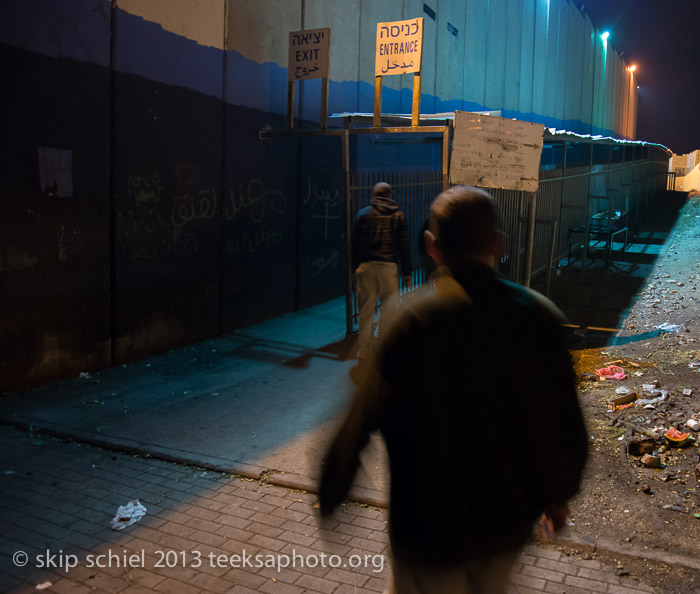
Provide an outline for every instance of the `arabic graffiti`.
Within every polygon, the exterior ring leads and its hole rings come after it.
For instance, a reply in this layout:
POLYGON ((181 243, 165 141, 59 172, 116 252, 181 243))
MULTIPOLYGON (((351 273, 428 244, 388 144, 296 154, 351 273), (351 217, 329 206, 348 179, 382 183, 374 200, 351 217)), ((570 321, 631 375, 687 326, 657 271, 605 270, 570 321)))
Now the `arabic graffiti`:
POLYGON ((175 196, 171 213, 171 222, 175 228, 180 228, 194 220, 204 220, 213 218, 217 211, 217 196, 214 187, 207 190, 202 190, 190 195, 175 196))
MULTIPOLYGON (((158 172, 150 172, 129 175, 127 181, 127 191, 133 200, 132 207, 116 215, 116 242, 125 258, 125 263, 128 269, 135 270, 152 261, 168 255, 180 256, 196 254, 199 247, 195 232, 184 228, 193 221, 210 219, 216 216, 218 200, 216 191, 213 187, 205 190, 186 191, 173 197, 169 216, 161 216, 161 209, 166 210, 170 198, 165 195, 165 189, 158 172)), ((181 171, 194 169, 191 165, 177 164, 176 170, 181 171)))
POLYGON ((317 278, 322 272, 330 267, 336 268, 339 266, 340 258, 338 250, 334 250, 328 258, 321 257, 315 258, 306 258, 305 263, 306 267, 311 271, 311 278, 317 278))
POLYGON ((236 221, 244 225, 244 231, 233 236, 225 238, 225 254, 230 255, 238 255, 253 254, 261 250, 273 248, 283 243, 285 238, 284 233, 275 227, 275 223, 279 224, 280 218, 287 212, 287 196, 281 191, 267 188, 261 179, 252 179, 245 185, 239 185, 238 191, 231 189, 229 198, 224 205, 224 216, 226 221, 236 221))
POLYGON ((321 219, 324 224, 324 238, 328 238, 328 231, 329 221, 338 220, 341 218, 342 206, 344 199, 340 190, 336 190, 332 191, 321 189, 309 178, 307 193, 303 200, 303 204, 312 211, 311 218, 316 219, 321 219))
POLYGON ((147 225, 133 210, 126 213, 117 213, 116 230, 117 243, 125 259, 125 263, 128 269, 135 270, 140 268, 147 263, 168 255, 180 256, 185 255, 194 255, 198 250, 198 243, 193 232, 184 232, 180 229, 171 227, 158 215, 154 226, 150 220, 147 225))
POLYGON ((248 217, 252 223, 262 223, 265 219, 266 215, 271 212, 278 215, 284 214, 287 208, 287 198, 283 192, 276 190, 266 189, 262 181, 257 178, 249 181, 245 189, 241 184, 237 193, 231 188, 229 199, 224 205, 224 213, 226 220, 231 221, 242 213, 248 217))
POLYGON ((258 229, 251 233, 244 233, 235 237, 230 237, 226 239, 226 244, 225 251, 227 255, 233 255, 254 254, 261 248, 272 248, 284 242, 284 234, 274 229, 260 225, 258 229))
POLYGON ((36 255, 21 252, 17 246, 12 246, 2 255, 0 255, 0 272, 16 271, 23 270, 31 270, 33 273, 35 267, 38 263, 39 259, 36 255))

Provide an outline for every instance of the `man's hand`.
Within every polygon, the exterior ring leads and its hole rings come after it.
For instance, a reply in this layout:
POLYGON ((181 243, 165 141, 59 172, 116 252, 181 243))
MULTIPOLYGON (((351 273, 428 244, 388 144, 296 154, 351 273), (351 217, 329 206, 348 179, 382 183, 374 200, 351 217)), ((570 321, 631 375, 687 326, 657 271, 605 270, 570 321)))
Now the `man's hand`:
POLYGON ((538 535, 545 542, 550 541, 553 534, 561 529, 566 525, 566 521, 570 514, 570 510, 567 504, 550 504, 545 510, 540 519, 537 528, 538 535))
POLYGON ((558 531, 566 525, 566 521, 570 514, 570 510, 567 504, 550 504, 545 511, 545 515, 550 518, 554 531, 558 531))
POLYGON ((402 277, 404 287, 411 287, 412 283, 412 277, 409 275, 407 275, 402 277))

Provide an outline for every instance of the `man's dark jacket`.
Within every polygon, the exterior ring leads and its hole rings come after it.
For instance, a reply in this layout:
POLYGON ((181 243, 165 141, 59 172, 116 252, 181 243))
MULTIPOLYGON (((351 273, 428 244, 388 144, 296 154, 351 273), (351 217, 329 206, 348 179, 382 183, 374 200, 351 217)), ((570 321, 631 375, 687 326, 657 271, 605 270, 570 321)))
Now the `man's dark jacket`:
POLYGON ((550 504, 563 504, 577 492, 587 452, 587 435, 578 402, 570 357, 559 325, 561 313, 544 297, 507 281, 483 264, 473 264, 437 281, 436 289, 404 309, 381 346, 325 459, 320 488, 321 513, 328 514, 345 497, 358 467, 360 450, 365 446, 370 432, 379 428, 387 443, 391 473, 390 534, 394 553, 401 559, 426 564, 448 565, 517 548, 525 543, 538 516, 550 504))
POLYGON ((358 212, 353 230, 352 244, 353 260, 353 270, 363 262, 374 261, 400 263, 402 276, 407 276, 411 274, 410 250, 410 242, 406 220, 395 201, 390 198, 382 196, 374 196, 371 200, 369 206, 362 209, 358 212))

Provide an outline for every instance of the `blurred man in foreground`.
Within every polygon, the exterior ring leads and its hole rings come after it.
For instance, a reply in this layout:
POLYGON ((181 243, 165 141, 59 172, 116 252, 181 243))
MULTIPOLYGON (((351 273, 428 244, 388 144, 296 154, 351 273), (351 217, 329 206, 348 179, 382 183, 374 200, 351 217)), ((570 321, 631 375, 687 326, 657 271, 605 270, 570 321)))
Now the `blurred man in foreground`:
POLYGON ((578 403, 570 358, 559 325, 561 313, 545 297, 502 279, 492 268, 500 244, 491 196, 480 189, 460 185, 442 193, 433 203, 425 247, 441 270, 434 289, 402 310, 380 344, 343 423, 326 456, 320 488, 321 514, 328 516, 348 492, 370 433, 379 428, 385 439, 390 458, 391 480, 390 525, 395 592, 399 594, 501 594, 507 592, 509 572, 534 523, 542 514, 555 530, 562 527, 568 514, 567 501, 577 492, 587 452, 587 436, 578 403))

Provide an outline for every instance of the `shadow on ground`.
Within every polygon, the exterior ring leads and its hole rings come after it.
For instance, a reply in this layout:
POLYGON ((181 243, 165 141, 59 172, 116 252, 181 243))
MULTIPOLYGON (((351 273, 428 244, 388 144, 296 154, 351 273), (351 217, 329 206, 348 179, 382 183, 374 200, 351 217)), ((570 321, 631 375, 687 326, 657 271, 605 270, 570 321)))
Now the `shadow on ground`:
MULTIPOLYGON (((635 227, 631 228, 627 246, 623 254, 621 242, 614 244, 613 256, 610 266, 606 266, 605 246, 602 241, 590 241, 585 267, 579 254, 573 256, 570 263, 566 258, 562 260, 556 274, 552 274, 548 295, 563 311, 571 323, 571 349, 594 348, 621 342, 616 337, 622 322, 633 305, 640 290, 645 286, 659 255, 665 253, 682 209, 687 200, 687 194, 679 192, 665 192, 649 210, 643 220, 635 227)), ((547 294, 546 278, 537 278, 532 287, 547 294)), ((652 336, 638 335, 633 340, 642 340, 652 336)))

